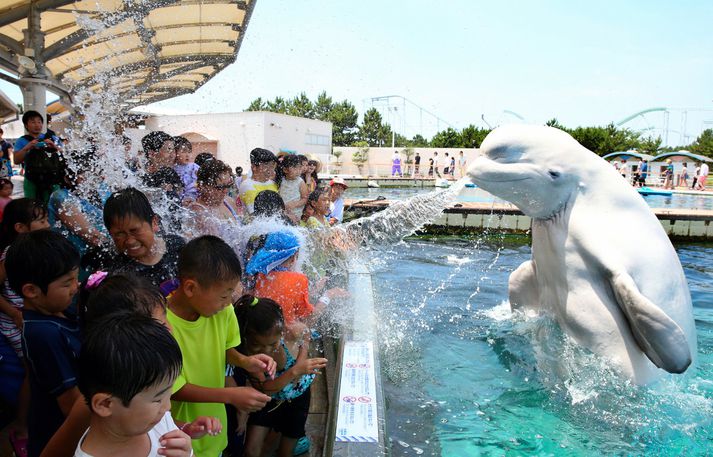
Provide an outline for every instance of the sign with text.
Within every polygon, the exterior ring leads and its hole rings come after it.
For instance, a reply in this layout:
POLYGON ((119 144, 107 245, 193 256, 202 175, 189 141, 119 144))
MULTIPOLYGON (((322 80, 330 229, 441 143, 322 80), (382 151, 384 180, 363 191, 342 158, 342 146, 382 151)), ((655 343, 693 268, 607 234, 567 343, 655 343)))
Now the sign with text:
POLYGON ((335 442, 378 442, 375 372, 374 362, 373 345, 372 341, 350 341, 345 343, 341 371, 341 386, 338 411, 337 428, 335 442))

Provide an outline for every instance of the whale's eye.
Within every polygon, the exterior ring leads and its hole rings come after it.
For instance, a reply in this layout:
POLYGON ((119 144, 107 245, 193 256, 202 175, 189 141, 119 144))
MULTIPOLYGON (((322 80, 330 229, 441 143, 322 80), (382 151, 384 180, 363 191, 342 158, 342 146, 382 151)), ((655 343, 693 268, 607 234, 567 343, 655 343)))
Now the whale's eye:
POLYGON ((553 179, 556 179, 560 177, 560 172, 553 170, 549 170, 548 172, 549 176, 553 179))

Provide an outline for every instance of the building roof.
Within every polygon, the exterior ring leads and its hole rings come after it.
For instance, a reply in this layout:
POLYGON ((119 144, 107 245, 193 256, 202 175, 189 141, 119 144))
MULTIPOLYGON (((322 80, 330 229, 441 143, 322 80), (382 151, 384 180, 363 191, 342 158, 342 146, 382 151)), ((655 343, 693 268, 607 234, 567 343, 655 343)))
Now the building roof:
POLYGON ((669 158, 673 160, 677 158, 690 159, 694 161, 705 162, 713 162, 713 159, 708 157, 692 153, 684 150, 677 151, 664 153, 659 155, 654 158, 655 161, 663 161, 669 158))
POLYGON ((72 84, 100 93, 109 85, 119 92, 120 99, 129 107, 151 103, 195 91, 235 60, 256 0, 4 0, 0 9, 0 68, 21 76, 45 79, 60 93, 72 93, 68 88, 72 84), (40 57, 27 52, 23 31, 34 24, 38 14, 44 41, 40 57), (99 73, 112 75, 109 79, 96 77, 99 73))
POLYGON ((616 158, 620 158, 625 160, 629 160, 630 158, 634 158, 642 160, 646 160, 650 162, 654 159, 654 156, 648 154, 640 153, 636 151, 620 151, 618 152, 613 152, 609 154, 603 156, 602 158, 606 160, 611 160, 616 158))
POLYGON ((0 91, 0 125, 6 120, 12 118, 16 118, 19 112, 19 108, 17 106, 4 92, 0 91))

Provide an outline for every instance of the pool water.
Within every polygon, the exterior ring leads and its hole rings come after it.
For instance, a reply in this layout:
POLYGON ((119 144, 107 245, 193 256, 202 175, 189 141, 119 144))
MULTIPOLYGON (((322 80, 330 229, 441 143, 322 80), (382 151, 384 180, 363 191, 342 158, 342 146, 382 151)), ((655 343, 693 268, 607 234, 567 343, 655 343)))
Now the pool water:
MULTIPOLYGON (((689 194, 674 194, 670 196, 660 196, 654 195, 642 196, 649 206, 653 208, 685 208, 713 210, 713 192, 711 195, 689 194)), ((358 188, 348 189, 345 195, 347 199, 372 200, 380 196, 390 199, 402 200, 417 195, 432 192, 434 188, 401 187, 403 188, 358 188)), ((473 188, 466 188, 458 198, 458 202, 494 203, 505 204, 508 202, 495 197, 481 189, 473 188)))
POLYGON ((387 407, 387 426, 392 455, 459 456, 490 455, 708 455, 713 453, 713 245, 677 245, 693 298, 699 345, 698 362, 682 376, 668 375, 653 386, 637 388, 610 371, 607 362, 571 344, 549 319, 512 318, 507 301, 507 279, 511 271, 530 257, 530 247, 500 235, 493 239, 466 240, 455 238, 405 241, 371 258, 379 312, 380 335, 387 407))

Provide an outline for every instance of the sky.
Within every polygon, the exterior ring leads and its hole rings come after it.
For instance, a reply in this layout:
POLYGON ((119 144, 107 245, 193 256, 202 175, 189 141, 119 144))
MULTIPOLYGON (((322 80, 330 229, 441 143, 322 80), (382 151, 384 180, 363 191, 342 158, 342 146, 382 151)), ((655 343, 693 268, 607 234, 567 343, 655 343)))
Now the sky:
MULTIPOLYGON (((521 121, 509 112, 515 112, 528 123, 543 123, 554 117, 567 127, 616 123, 635 113, 653 107, 668 107, 669 145, 692 141, 705 128, 713 128, 713 2, 708 0, 671 2, 658 0, 596 1, 482 1, 478 0, 400 1, 258 0, 236 61, 195 93, 155 104, 162 109, 190 112, 242 112, 254 98, 293 97, 304 91, 312 100, 323 90, 336 100, 349 99, 361 114, 371 106, 371 98, 396 94, 410 100, 404 111, 401 100, 391 100, 394 109, 383 112, 398 133, 430 135, 449 124, 458 130, 472 123, 482 127, 521 121), (442 122, 425 112, 434 113, 442 122)), ((625 126, 664 137, 665 115, 659 111, 633 120, 625 126)))

